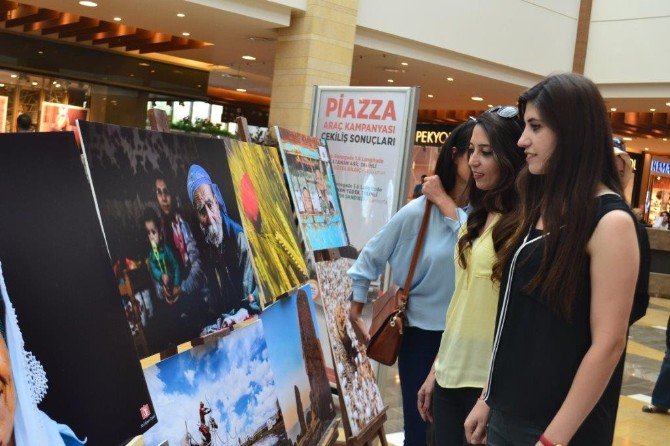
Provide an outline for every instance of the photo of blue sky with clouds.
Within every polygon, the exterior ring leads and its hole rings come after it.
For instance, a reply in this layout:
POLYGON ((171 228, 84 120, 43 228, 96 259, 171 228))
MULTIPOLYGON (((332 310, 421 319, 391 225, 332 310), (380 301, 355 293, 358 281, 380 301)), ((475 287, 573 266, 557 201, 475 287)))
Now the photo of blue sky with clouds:
MULTIPOLYGON (((186 433, 185 421, 192 436, 199 440, 199 405, 201 401, 212 410, 211 415, 219 426, 217 433, 223 443, 240 437, 243 441, 277 416, 277 395, 262 323, 256 322, 246 327, 240 328, 212 343, 207 343, 167 359, 144 371, 159 422, 144 435, 146 446, 155 446, 166 440, 171 444, 180 445, 186 433)), ((263 443, 274 444, 269 437, 263 443)))
MULTIPOLYGON (((294 386, 298 386, 304 410, 310 407, 309 393, 310 387, 303 359, 297 309, 297 291, 293 291, 286 297, 277 301, 261 315, 269 349, 269 356, 275 376, 275 381, 280 404, 289 438, 295 442, 300 429, 297 414, 297 409, 294 386)), ((302 288, 307 294, 316 333, 319 333, 310 286, 305 284, 302 288)))

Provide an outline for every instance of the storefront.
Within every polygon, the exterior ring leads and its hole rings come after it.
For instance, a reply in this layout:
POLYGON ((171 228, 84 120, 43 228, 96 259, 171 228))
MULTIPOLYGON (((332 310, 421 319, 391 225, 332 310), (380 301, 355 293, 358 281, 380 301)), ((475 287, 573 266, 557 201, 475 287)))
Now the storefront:
POLYGON ((423 175, 432 175, 434 171, 436 161, 442 146, 446 141, 450 133, 456 126, 452 125, 417 124, 416 129, 412 156, 411 171, 408 182, 408 193, 407 200, 417 197, 417 192, 420 192, 423 175))
POLYGON ((661 212, 666 211, 670 211, 670 158, 654 156, 651 160, 650 171, 646 196, 645 205, 645 210, 648 215, 648 221, 653 223, 661 212))
MULTIPOLYGON (((107 50, 100 50, 23 35, 0 33, 0 131, 15 132, 16 118, 21 112, 30 115, 35 131, 55 130, 60 123, 59 129, 69 129, 76 118, 136 127, 145 127, 147 122, 147 105, 158 100, 181 101, 208 101, 207 88, 209 75, 207 71, 159 62, 107 50), (69 117, 69 123, 65 123, 64 116, 69 117)), ((224 113, 222 106, 218 117, 224 113)))

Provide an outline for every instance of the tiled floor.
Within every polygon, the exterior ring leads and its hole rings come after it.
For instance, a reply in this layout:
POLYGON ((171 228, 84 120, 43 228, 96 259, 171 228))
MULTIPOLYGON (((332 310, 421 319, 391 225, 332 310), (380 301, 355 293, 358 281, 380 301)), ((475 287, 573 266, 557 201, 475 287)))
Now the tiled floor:
MULTIPOLYGON (((614 442, 614 446, 670 446, 670 415, 655 415, 643 413, 640 408, 649 401, 665 350, 665 331, 670 311, 670 300, 652 298, 647 315, 631 328, 626 358, 625 368, 614 442)), ((390 407, 387 413, 388 419, 384 430, 389 434, 389 444, 402 446, 402 408, 396 367, 382 367, 379 373, 379 383, 385 403, 390 407)))

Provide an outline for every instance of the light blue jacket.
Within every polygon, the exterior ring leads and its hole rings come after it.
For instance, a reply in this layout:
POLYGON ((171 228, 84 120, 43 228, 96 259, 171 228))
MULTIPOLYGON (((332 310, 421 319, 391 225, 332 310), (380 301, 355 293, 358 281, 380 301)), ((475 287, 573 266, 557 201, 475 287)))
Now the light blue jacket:
MULTIPOLYGON (((458 208, 458 219, 454 220, 443 216, 437 207, 433 205, 422 250, 417 263, 411 287, 407 316, 408 325, 426 330, 443 331, 445 327, 445 315, 454 290, 454 250, 461 225, 466 223, 467 216, 464 210, 458 208)), ((387 263, 391 266, 394 283, 403 288, 407 276, 416 240, 425 208, 426 199, 422 196, 410 202, 397 212, 391 219, 364 247, 357 260, 348 272, 353 282, 353 301, 367 303, 368 291, 371 281, 376 280, 384 270, 387 263)))

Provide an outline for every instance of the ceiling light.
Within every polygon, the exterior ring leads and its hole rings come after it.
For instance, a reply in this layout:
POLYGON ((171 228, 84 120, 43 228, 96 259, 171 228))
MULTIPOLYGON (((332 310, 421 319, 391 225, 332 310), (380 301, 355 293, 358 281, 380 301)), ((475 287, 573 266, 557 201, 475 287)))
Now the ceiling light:
POLYGON ((236 91, 241 92, 243 93, 247 91, 246 89, 241 88, 237 88, 236 91))
POLYGON ((183 32, 182 35, 187 37, 191 35, 190 34, 189 32, 183 32))
POLYGON ((428 94, 427 96, 428 98, 432 98, 435 96, 432 94, 428 94))
POLYGON ((32 84, 30 85, 37 86, 38 84, 38 82, 34 81, 30 83, 32 84))
POLYGON ((41 50, 37 52, 38 54, 42 55, 43 54, 43 50, 42 52, 41 50))
POLYGON ((611 112, 616 112, 617 110, 617 108, 613 107, 611 108, 610 109, 611 112))
POLYGON ((81 0, 83 1, 79 1, 79 4, 83 6, 90 7, 95 7, 99 6, 95 2, 86 0, 81 0))
POLYGON ((256 57, 248 55, 244 55, 243 57, 242 55, 242 59, 253 61, 256 60, 256 57))
POLYGON ((183 13, 177 13, 177 17, 181 18, 185 17, 185 14, 183 13))
POLYGON ((390 83, 394 83, 394 80, 392 79, 388 79, 387 82, 390 83))
POLYGON ((11 74, 10 77, 12 78, 16 78, 19 76, 16 74, 11 74))
POLYGON ((114 17, 113 20, 117 22, 123 21, 122 20, 122 18, 120 17, 114 17))
POLYGON ((470 98, 474 101, 483 101, 483 98, 482 97, 474 96, 470 98))
POLYGON ((406 62, 401 62, 401 65, 404 66, 408 66, 408 63, 406 62))
POLYGON ((666 102, 665 104, 666 106, 670 106, 670 102, 666 102))
POLYGON ((487 104, 487 107, 492 108, 493 108, 493 105, 491 104, 487 104))
POLYGON ((623 137, 622 139, 626 141, 632 141, 633 138, 629 137, 623 137))
POLYGON ((650 108, 650 110, 649 108, 650 112, 654 112, 657 110, 654 108, 650 108))
POLYGON ((57 83, 55 86, 56 88, 60 88, 61 86, 62 85, 57 83))
POLYGON ((150 64, 146 62, 142 62, 138 63, 139 66, 143 66, 146 67, 150 66, 150 64))
POLYGON ((649 151, 649 148, 647 147, 644 148, 645 151, 649 151))
POLYGON ((6 85, 4 83, 0 83, 0 88, 2 88, 6 85))
POLYGON ((661 139, 664 141, 665 141, 669 140, 666 138, 661 139))
POLYGON ((447 77, 447 81, 451 82, 455 80, 451 77, 447 77))

